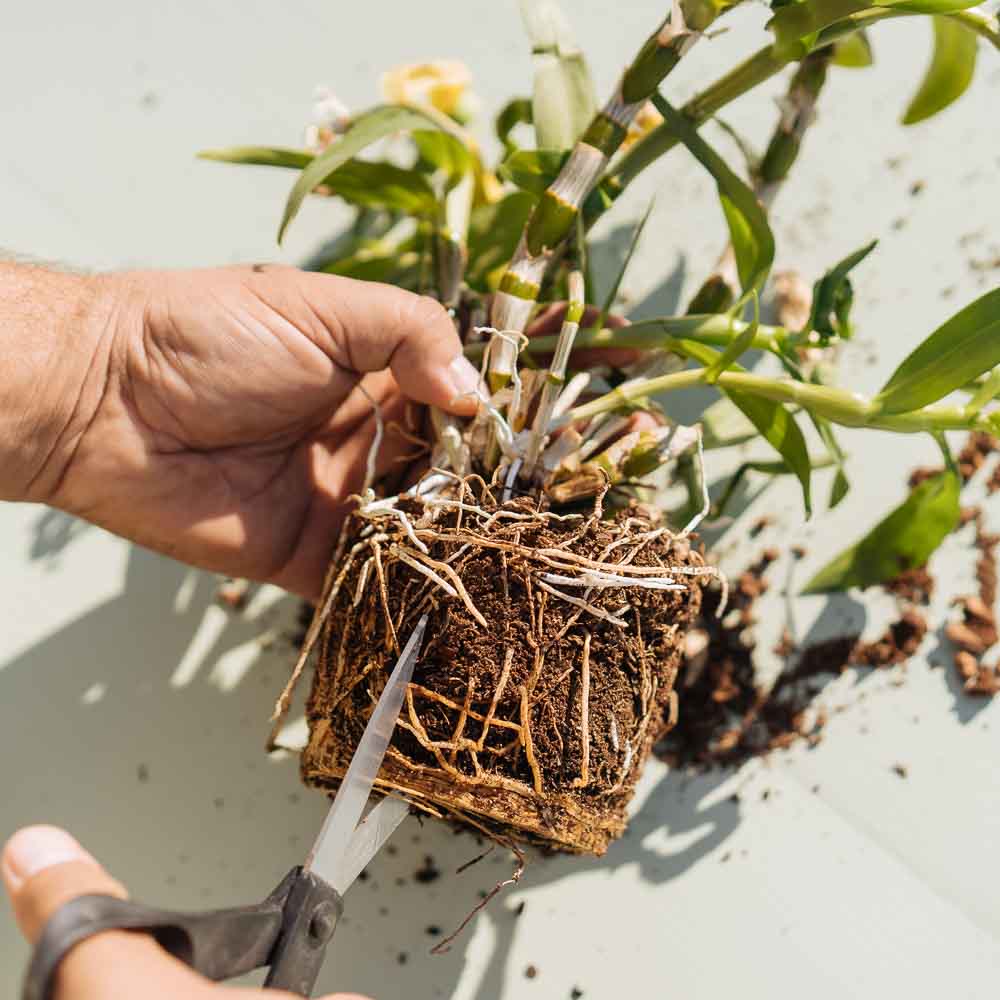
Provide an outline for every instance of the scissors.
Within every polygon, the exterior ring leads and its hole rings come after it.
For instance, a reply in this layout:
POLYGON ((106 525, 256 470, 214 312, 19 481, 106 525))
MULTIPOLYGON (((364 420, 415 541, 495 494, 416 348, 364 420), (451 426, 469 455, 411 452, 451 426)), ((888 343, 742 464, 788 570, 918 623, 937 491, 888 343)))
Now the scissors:
POLYGON ((427 622, 425 614, 408 640, 374 709, 332 805, 304 865, 294 867, 262 903, 196 914, 175 913, 104 895, 80 896, 63 905, 49 920, 36 946, 23 987, 22 1000, 50 1000, 57 967, 72 947, 105 930, 122 929, 148 933, 169 953, 214 982, 230 979, 265 966, 269 969, 264 988, 279 989, 310 997, 343 908, 342 896, 407 815, 409 807, 402 799, 384 797, 362 817, 393 732, 420 649, 427 622))

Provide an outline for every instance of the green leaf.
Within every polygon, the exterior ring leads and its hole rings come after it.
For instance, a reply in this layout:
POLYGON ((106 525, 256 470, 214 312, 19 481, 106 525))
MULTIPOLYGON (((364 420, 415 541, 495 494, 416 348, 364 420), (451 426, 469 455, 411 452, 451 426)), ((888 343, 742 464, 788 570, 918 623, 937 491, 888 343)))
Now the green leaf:
POLYGON ((807 329, 817 331, 825 339, 832 336, 848 339, 852 332, 849 320, 850 309, 853 303, 853 287, 848 276, 850 271, 869 255, 877 245, 877 239, 873 241, 843 259, 814 284, 812 307, 807 329))
MULTIPOLYGON (((570 154, 566 151, 550 149, 517 150, 506 158, 497 169, 498 176, 513 183, 523 191, 539 196, 548 188, 555 179, 570 154)), ((601 200, 602 206, 607 207, 607 199, 610 199, 610 180, 605 177, 591 193, 585 205, 589 205, 592 200, 601 200)))
POLYGON ((507 156, 518 148, 510 139, 510 134, 518 124, 531 124, 533 120, 532 102, 526 98, 515 98, 506 104, 496 118, 495 129, 497 137, 504 147, 507 156))
POLYGON ((382 105, 357 116, 341 137, 305 167, 289 194, 278 234, 278 243, 282 241, 288 227, 297 214, 306 196, 326 180, 330 174, 371 144, 395 132, 407 130, 449 129, 445 119, 430 111, 399 105, 382 105))
POLYGON ((442 171, 447 177, 447 188, 451 188, 475 167, 475 158, 467 146, 454 136, 446 132, 417 130, 413 132, 412 137, 423 162, 430 165, 433 169, 442 171))
POLYGON ((540 196, 556 177, 570 154, 566 151, 554 149, 537 149, 535 150, 519 150, 511 154, 499 165, 497 172, 500 177, 511 182, 522 190, 540 196))
POLYGON ((776 12, 766 26, 773 31, 780 47, 794 48, 795 43, 854 14, 877 7, 910 13, 941 14, 959 11, 977 5, 971 0, 891 0, 875 5, 865 0, 805 0, 784 6, 776 12))
POLYGON ((630 242, 618 273, 607 293, 597 322, 592 325, 599 329, 603 329, 609 314, 613 306, 622 282, 633 257, 644 229, 652 212, 656 199, 651 199, 645 212, 634 228, 630 242))
POLYGON ((480 291, 490 290, 490 275, 503 269, 514 254, 518 242, 536 201, 535 197, 523 191, 509 193, 497 203, 482 205, 472 211, 468 240, 469 261, 466 273, 466 280, 473 289, 480 291))
POLYGON ((914 489, 907 500, 872 529, 865 537, 842 553, 820 570, 807 585, 802 593, 811 594, 841 591, 853 586, 865 587, 891 579, 903 571, 923 565, 945 537, 955 529, 960 519, 959 497, 961 482, 953 471, 947 470, 926 480, 914 489))
MULTIPOLYGON (((386 162, 370 162, 351 159, 332 171, 319 182, 333 193, 356 205, 383 208, 416 216, 431 216, 436 210, 436 202, 433 190, 421 175, 386 162)), ((303 151, 270 147, 235 147, 227 149, 199 152, 199 158, 232 163, 277 166, 302 170, 309 168, 316 158, 313 154, 303 151)), ((447 137, 453 144, 458 141, 447 137)))
MULTIPOLYGON (((725 390, 727 396, 743 413, 760 433, 782 457, 800 481, 807 518, 811 514, 811 463, 804 436, 791 414, 779 403, 750 393, 725 390)), ((681 340, 676 347, 678 351, 698 361, 708 368, 722 356, 719 352, 708 346, 689 340, 681 340)), ((741 366, 734 364, 730 367, 735 371, 745 371, 741 366)))
POLYGON ((933 21, 934 43, 931 61, 919 89, 911 101, 902 120, 904 124, 910 125, 927 119, 950 105, 964 93, 972 81, 975 69, 979 41, 973 30, 958 21, 943 17, 934 17, 933 21))
POLYGON ((763 209, 750 187, 733 172, 719 155, 701 137, 691 122, 659 95, 654 95, 653 102, 663 116, 668 127, 715 179, 734 249, 744 296, 761 287, 769 272, 774 258, 774 240, 763 209))
POLYGON ((874 64, 874 56, 869 39, 862 29, 855 33, 844 37, 836 41, 833 46, 834 53, 832 60, 833 64, 845 68, 867 68, 874 64))
POLYGON ((829 509, 835 509, 848 493, 850 489, 850 484, 845 472, 843 466, 839 466, 836 471, 828 504, 829 509))
POLYGON ((934 402, 1000 364, 1000 289, 995 289, 982 296, 949 319, 920 344, 898 367, 873 402, 880 407, 882 413, 893 414, 914 410, 934 402))
POLYGON ((247 146, 240 146, 221 149, 200 151, 197 155, 201 159, 240 164, 275 166, 302 170, 310 164, 314 158, 313 154, 300 150, 277 147, 247 146))
POLYGON ((585 59, 576 44, 565 16, 555 0, 521 0, 522 17, 531 42, 534 68, 533 115, 537 146, 564 149, 571 148, 590 122, 597 108, 594 88, 585 59))
POLYGON ((730 367, 752 344, 759 329, 760 316, 759 299, 756 292, 752 292, 753 312, 753 320, 739 336, 734 339, 711 365, 707 369, 705 375, 705 381, 711 384, 716 382, 719 375, 730 367))
POLYGON ((379 207, 418 217, 428 217, 436 214, 437 204, 435 194, 425 177, 415 171, 404 169, 390 163, 350 160, 325 177, 323 184, 333 193, 356 205, 379 207))

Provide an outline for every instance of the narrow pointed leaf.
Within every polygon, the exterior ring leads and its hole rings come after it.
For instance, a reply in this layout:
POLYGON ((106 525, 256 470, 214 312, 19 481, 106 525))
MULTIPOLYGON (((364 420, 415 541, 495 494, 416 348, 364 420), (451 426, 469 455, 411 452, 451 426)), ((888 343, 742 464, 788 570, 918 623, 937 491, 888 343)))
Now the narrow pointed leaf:
MULTIPOLYGON (((811 462, 804 436, 791 414, 780 403, 746 392, 737 392, 726 390, 726 395, 744 414, 759 432, 778 452, 800 481, 807 516, 811 515, 811 462)), ((721 353, 708 346, 688 340, 681 340, 677 346, 678 351, 696 360, 707 367, 718 361, 721 353)), ((744 371, 740 365, 734 363, 731 367, 733 371, 744 371)))
POLYGON ((635 252, 644 229, 652 212, 655 200, 651 199, 644 214, 634 228, 630 242, 618 273, 606 296, 597 322, 595 326, 599 329, 603 329, 609 314, 613 306, 621 285, 635 252))
POLYGON ((313 161, 314 155, 306 151, 279 147, 239 146, 221 149, 205 150, 197 154, 199 158, 214 161, 241 164, 274 166, 303 170, 313 161))
POLYGON ((677 111, 659 95, 654 95, 653 102, 663 116, 668 127, 715 179, 737 260, 737 266, 744 295, 760 288, 768 275, 774 256, 774 240, 763 209, 750 187, 731 170, 722 158, 701 137, 688 119, 677 111))
POLYGON ((812 305, 808 329, 815 330, 824 337, 837 336, 847 340, 851 334, 849 315, 853 300, 853 288, 848 274, 875 249, 878 241, 873 240, 838 263, 814 284, 812 305))
POLYGON ((933 22, 934 43, 931 61, 920 86, 904 114, 903 123, 909 125, 925 120, 952 104, 967 90, 973 78, 978 50, 978 38, 974 31, 960 22, 944 17, 934 17, 933 22))
POLYGON ((382 105, 357 116, 345 133, 321 154, 313 159, 300 175, 288 197, 278 235, 279 244, 306 197, 335 170, 373 143, 395 132, 411 130, 446 129, 440 117, 430 112, 402 105, 382 105))
POLYGON ((817 573, 802 592, 812 594, 846 590, 851 586, 865 587, 891 579, 903 571, 923 565, 945 537, 957 527, 960 517, 959 499, 960 479, 953 471, 948 470, 926 480, 914 489, 909 498, 872 529, 863 539, 843 552, 817 573))
MULTIPOLYGON (((869 0, 806 0, 780 7, 766 26, 774 32, 779 45, 788 45, 822 30, 839 21, 873 6, 869 0)), ((894 0, 888 0, 879 6, 895 11, 904 11, 910 13, 943 14, 966 9, 976 5, 974 0, 894 0)))
POLYGON ((933 403, 1000 364, 1000 289, 994 289, 967 306, 937 329, 903 361, 874 400, 883 413, 891 414, 907 412, 933 403))

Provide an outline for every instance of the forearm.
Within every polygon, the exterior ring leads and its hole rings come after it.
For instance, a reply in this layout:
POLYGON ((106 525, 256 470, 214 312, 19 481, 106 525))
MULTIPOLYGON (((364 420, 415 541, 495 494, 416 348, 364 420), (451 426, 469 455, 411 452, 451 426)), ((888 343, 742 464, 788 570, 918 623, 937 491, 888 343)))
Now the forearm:
POLYGON ((96 411, 107 384, 113 341, 113 298, 105 293, 108 279, 57 272, 33 265, 0 262, 0 355, 4 360, 4 373, 0 383, 0 499, 45 501, 54 496, 79 440, 96 411))

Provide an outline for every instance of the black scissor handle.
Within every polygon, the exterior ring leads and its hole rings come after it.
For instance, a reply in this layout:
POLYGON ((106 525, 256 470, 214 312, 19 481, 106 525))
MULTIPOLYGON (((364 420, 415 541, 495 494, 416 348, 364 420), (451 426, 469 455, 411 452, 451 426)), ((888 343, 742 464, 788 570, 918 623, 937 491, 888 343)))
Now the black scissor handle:
POLYGON ((116 929, 149 933, 169 953, 212 981, 227 980, 264 966, 271 966, 265 986, 310 996, 342 909, 341 896, 318 876, 295 867, 261 904, 194 914, 175 913, 104 895, 80 896, 63 905, 48 921, 36 946, 24 984, 21 1000, 51 1000, 56 970, 72 947, 104 931, 116 929))

